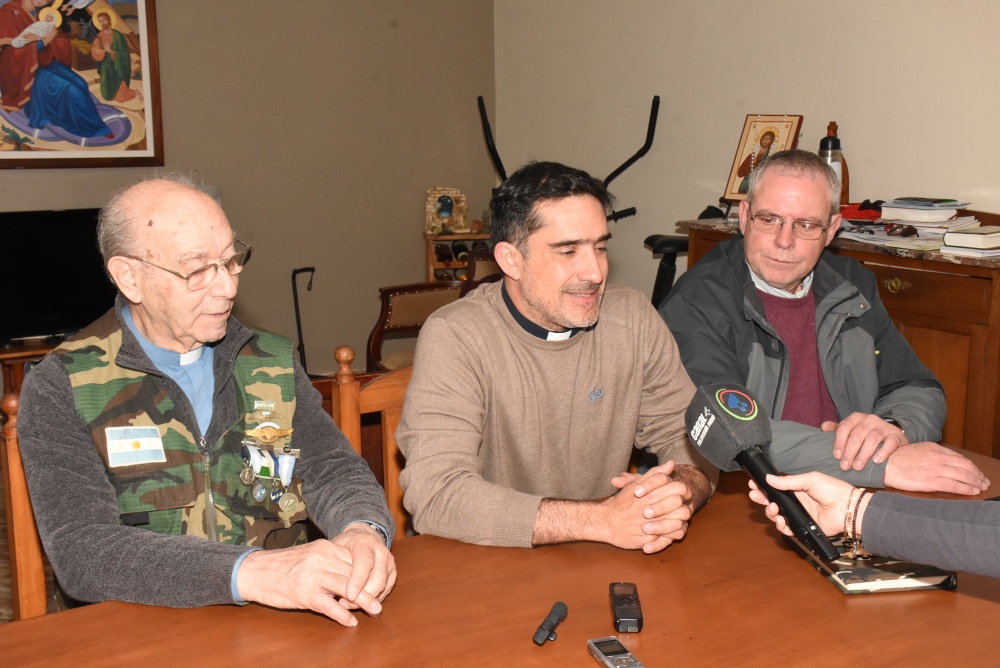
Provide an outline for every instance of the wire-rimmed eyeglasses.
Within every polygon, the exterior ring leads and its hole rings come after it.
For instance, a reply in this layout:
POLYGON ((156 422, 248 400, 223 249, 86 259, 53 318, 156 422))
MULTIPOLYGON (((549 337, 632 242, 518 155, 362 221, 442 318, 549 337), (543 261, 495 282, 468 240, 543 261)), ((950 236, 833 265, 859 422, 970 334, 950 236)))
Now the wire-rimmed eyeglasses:
POLYGON ((253 248, 234 238, 234 244, 236 248, 243 248, 232 255, 218 262, 208 264, 185 274, 153 263, 138 257, 128 256, 145 264, 167 272, 184 280, 189 290, 195 291, 207 288, 213 282, 220 268, 225 268, 230 275, 236 275, 240 273, 249 261, 253 248))
POLYGON ((806 220, 787 221, 778 216, 770 215, 755 215, 750 212, 749 217, 754 229, 764 234, 777 234, 780 230, 782 225, 786 224, 790 225, 794 236, 806 240, 815 240, 820 238, 830 225, 806 220))

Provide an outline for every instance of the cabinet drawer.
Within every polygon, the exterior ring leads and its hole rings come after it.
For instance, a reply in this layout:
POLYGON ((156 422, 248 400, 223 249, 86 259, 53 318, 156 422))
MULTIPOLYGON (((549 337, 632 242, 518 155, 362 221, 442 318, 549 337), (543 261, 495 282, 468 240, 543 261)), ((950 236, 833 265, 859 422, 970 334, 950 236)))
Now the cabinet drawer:
POLYGON ((979 323, 987 323, 991 304, 992 292, 992 279, 986 278, 941 272, 917 270, 866 262, 866 267, 874 273, 877 279, 880 296, 888 310, 903 311, 979 323))

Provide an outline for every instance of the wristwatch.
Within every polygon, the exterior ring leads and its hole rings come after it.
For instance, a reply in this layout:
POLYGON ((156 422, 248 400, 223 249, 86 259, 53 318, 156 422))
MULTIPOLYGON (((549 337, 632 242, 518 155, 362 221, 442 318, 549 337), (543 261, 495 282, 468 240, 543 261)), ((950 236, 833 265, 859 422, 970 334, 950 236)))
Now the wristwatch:
POLYGON ((389 543, 389 536, 384 528, 374 522, 366 520, 357 520, 350 522, 345 526, 344 531, 348 527, 354 524, 367 526, 374 530, 388 547, 389 543))
POLYGON ((380 535, 387 547, 388 545, 388 537, 385 529, 378 525, 372 522, 365 522, 380 535))
POLYGON ((895 419, 891 417, 883 417, 882 419, 886 422, 896 427, 905 435, 905 430, 900 422, 895 419))

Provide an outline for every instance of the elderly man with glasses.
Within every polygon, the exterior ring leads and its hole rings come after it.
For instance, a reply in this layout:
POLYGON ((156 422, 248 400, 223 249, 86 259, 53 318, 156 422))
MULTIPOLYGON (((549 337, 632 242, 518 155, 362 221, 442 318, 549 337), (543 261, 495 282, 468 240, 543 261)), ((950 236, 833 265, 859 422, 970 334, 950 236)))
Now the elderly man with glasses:
POLYGON ((771 416, 774 438, 768 452, 777 469, 791 473, 819 470, 857 485, 978 495, 990 483, 971 461, 937 444, 946 413, 942 386, 918 358, 892 322, 880 300, 874 275, 857 261, 825 252, 840 226, 840 182, 830 167, 814 154, 796 149, 771 156, 752 172, 747 199, 740 204, 740 234, 714 248, 678 281, 660 312, 678 343, 684 366, 696 385, 731 381, 746 385, 771 416))
POLYGON ((183 177, 147 180, 115 194, 99 216, 98 236, 105 267, 119 292, 114 309, 61 345, 27 376, 22 393, 19 432, 23 461, 40 535, 59 584, 70 598, 83 601, 119 600, 178 607, 255 601, 272 607, 313 609, 349 627, 358 624, 351 609, 377 615, 397 576, 388 546, 395 529, 381 487, 321 407, 320 396, 293 357, 291 342, 281 336, 244 327, 231 315, 239 277, 253 250, 238 240, 218 204, 183 177), (329 539, 306 543, 306 519, 321 529, 329 539))

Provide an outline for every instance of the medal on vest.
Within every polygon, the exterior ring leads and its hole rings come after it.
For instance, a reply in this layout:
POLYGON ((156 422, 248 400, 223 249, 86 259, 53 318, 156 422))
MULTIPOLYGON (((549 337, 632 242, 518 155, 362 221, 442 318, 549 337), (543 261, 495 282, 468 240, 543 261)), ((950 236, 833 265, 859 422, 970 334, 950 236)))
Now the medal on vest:
MULTIPOLYGON (((261 449, 253 445, 248 445, 244 444, 241 449, 241 455, 246 465, 255 473, 257 477, 266 478, 276 478, 278 471, 277 463, 273 452, 261 449)), ((241 472, 241 481, 244 475, 241 472)))
POLYGON ((240 479, 243 484, 248 486, 253 484, 257 478, 256 474, 253 469, 249 466, 245 466, 240 473, 240 479))
POLYGON ((298 506, 299 501, 296 495, 286 490, 290 484, 298 451, 285 448, 295 454, 283 452, 279 454, 261 449, 245 442, 241 449, 241 455, 246 465, 240 472, 240 481, 251 487, 251 496, 257 503, 261 503, 269 496, 272 503, 276 503, 283 512, 293 512, 298 506), (263 479, 273 480, 270 495, 263 483, 263 479))
POLYGON ((253 412, 247 415, 247 422, 263 422, 269 419, 284 419, 283 416, 274 411, 275 405, 275 401, 254 400, 253 412))
POLYGON ((272 502, 276 503, 283 512, 292 512, 298 507, 298 499, 295 494, 288 492, 286 487, 282 484, 276 482, 273 487, 270 496, 272 502))
POLYGON ((264 422, 254 428, 245 431, 246 435, 266 445, 272 445, 284 438, 288 438, 294 430, 292 429, 283 429, 277 424, 273 422, 264 422))
MULTIPOLYGON (((263 422, 253 428, 246 429, 241 454, 246 465, 239 477, 244 484, 252 485, 251 494, 255 501, 260 503, 269 497, 271 502, 277 504, 281 511, 287 513, 293 512, 298 508, 299 500, 297 496, 289 491, 297 458, 300 454, 300 449, 292 448, 289 438, 294 430, 281 428, 276 422, 263 422), (262 482, 267 478, 273 481, 269 492, 262 482), (273 450, 262 449, 259 445, 272 446, 273 450), (283 446, 277 443, 284 440, 283 446)), ((248 421, 252 421, 281 418, 274 410, 273 402, 255 401, 253 413, 247 416, 248 421)))
POLYGON ((277 482, 272 489, 270 497, 272 502, 277 503, 282 512, 292 512, 298 507, 298 499, 295 494, 289 492, 277 482))
POLYGON ((298 499, 292 492, 287 492, 281 496, 278 502, 279 507, 283 512, 290 513, 296 510, 298 506, 298 499))
POLYGON ((253 464, 255 459, 251 453, 251 448, 257 449, 252 445, 250 445, 251 441, 244 440, 241 450, 241 457, 245 466, 241 469, 240 476, 241 482, 248 486, 252 485, 257 479, 257 471, 259 467, 255 468, 253 464))

